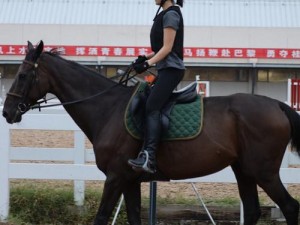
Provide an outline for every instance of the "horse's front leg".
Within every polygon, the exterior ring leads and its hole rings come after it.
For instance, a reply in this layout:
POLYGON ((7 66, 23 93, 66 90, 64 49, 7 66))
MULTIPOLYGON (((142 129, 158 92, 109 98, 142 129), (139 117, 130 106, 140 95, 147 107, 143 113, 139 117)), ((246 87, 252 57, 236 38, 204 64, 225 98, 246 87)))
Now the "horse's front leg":
POLYGON ((94 225, 107 225, 110 217, 120 197, 123 190, 123 186, 124 184, 121 177, 113 177, 107 176, 104 187, 100 204, 94 221, 94 225))
POLYGON ((130 225, 141 225, 141 219, 140 215, 141 209, 141 183, 136 181, 137 182, 130 182, 130 183, 124 191, 123 193, 124 195, 126 205, 127 215, 128 221, 130 225))

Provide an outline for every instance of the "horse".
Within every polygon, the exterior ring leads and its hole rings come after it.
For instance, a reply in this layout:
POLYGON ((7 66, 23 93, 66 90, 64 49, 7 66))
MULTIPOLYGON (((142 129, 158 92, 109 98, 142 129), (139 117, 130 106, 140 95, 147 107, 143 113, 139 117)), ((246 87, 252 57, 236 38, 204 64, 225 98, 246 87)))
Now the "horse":
POLYGON ((44 51, 44 44, 41 40, 36 47, 28 41, 27 52, 6 98, 2 114, 10 124, 21 122, 23 114, 40 101, 48 93, 55 95, 75 122, 82 130, 93 145, 97 167, 106 175, 106 179, 100 204, 94 220, 95 225, 107 225, 113 211, 122 193, 124 196, 128 221, 129 225, 141 225, 141 182, 154 181, 164 181, 200 177, 217 172, 228 166, 232 168, 236 178, 240 197, 244 208, 244 225, 252 225, 258 222, 261 212, 258 195, 257 186, 261 187, 280 208, 284 215, 288 225, 298 225, 299 203, 287 191, 283 185, 279 174, 280 166, 287 146, 290 142, 294 150, 300 155, 300 117, 291 107, 280 101, 264 96, 239 93, 227 96, 208 97, 203 99, 204 108, 203 125, 201 133, 195 138, 187 140, 162 141, 157 150, 157 172, 153 174, 133 170, 127 163, 128 159, 136 157, 142 145, 141 141, 134 138, 127 132, 124 123, 124 114, 135 87, 121 85, 75 62, 66 59, 53 52, 44 51))

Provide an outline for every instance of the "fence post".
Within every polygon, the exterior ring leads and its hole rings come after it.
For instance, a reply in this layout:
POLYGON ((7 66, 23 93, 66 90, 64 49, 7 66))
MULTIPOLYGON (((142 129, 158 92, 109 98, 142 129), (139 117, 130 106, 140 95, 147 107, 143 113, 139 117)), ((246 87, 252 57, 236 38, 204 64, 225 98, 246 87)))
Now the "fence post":
POLYGON ((290 94, 288 94, 288 102, 291 101, 291 107, 297 111, 299 111, 300 109, 300 80, 298 79, 289 79, 288 82, 288 92, 290 86, 290 94), (290 96, 290 100, 289 98, 290 96))
POLYGON ((292 91, 292 86, 291 88, 292 83, 291 79, 288 79, 287 84, 287 104, 291 107, 293 108, 291 96, 292 96, 291 91, 292 93, 291 89, 292 91))
POLYGON ((150 198, 149 215, 149 219, 148 224, 151 225, 155 225, 156 223, 156 205, 157 189, 157 182, 155 181, 151 181, 150 184, 150 198))
POLYGON ((1 140, 0 143, 0 221, 3 222, 7 220, 9 213, 9 197, 10 193, 9 182, 9 165, 10 159, 9 155, 10 143, 10 135, 9 128, 4 119, 5 118, 0 118, 0 128, 1 126, 0 133, 1 140))
MULTIPOLYGON (((74 131, 74 164, 85 164, 85 136, 82 131, 74 131)), ((74 197, 75 205, 79 206, 83 206, 84 202, 85 194, 85 181, 79 180, 74 180, 74 197)))

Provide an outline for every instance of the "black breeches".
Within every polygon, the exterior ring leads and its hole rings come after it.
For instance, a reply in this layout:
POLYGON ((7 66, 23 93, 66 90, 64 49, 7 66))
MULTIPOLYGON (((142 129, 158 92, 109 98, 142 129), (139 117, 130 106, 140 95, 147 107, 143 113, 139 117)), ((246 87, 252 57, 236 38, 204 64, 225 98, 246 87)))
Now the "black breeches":
POLYGON ((150 113, 154 111, 160 111, 167 101, 171 95, 173 91, 182 79, 185 71, 173 68, 165 68, 167 69, 159 70, 158 72, 158 76, 155 84, 147 100, 146 107, 146 114, 150 113))

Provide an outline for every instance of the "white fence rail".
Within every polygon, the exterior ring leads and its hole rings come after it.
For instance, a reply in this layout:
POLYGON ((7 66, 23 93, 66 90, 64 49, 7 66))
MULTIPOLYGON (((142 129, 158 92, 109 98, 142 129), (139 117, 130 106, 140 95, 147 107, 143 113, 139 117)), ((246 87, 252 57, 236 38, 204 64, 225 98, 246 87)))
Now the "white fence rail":
MULTIPOLYGON (((95 161, 92 149, 85 149, 85 137, 83 133, 63 109, 56 109, 54 110, 47 110, 47 113, 27 113, 24 117, 21 123, 12 125, 7 124, 4 118, 0 115, 0 210, 0 221, 5 221, 9 213, 9 200, 10 192, 9 183, 10 179, 45 179, 74 180, 74 200, 77 205, 83 205, 85 186, 84 181, 89 180, 105 180, 105 175, 97 169, 95 165, 88 164, 86 163, 95 161), (74 148, 53 148, 11 147, 11 130, 19 130, 17 129, 30 130, 51 130, 74 131, 74 148), (42 160, 49 161, 56 161, 54 162, 64 161, 64 163, 41 163, 42 160), (65 161, 71 162, 67 165, 65 161), (38 163, 33 161, 39 161, 38 163)), ((287 151, 283 163, 283 167, 280 172, 283 182, 287 184, 292 183, 300 183, 300 168, 288 168, 288 165, 295 164, 300 164, 299 158, 287 151)), ((233 173, 229 167, 217 173, 204 177, 193 179, 181 180, 176 182, 216 182, 235 183, 236 181, 233 173)), ((0 111, 2 112, 1 106, 0 111)))

